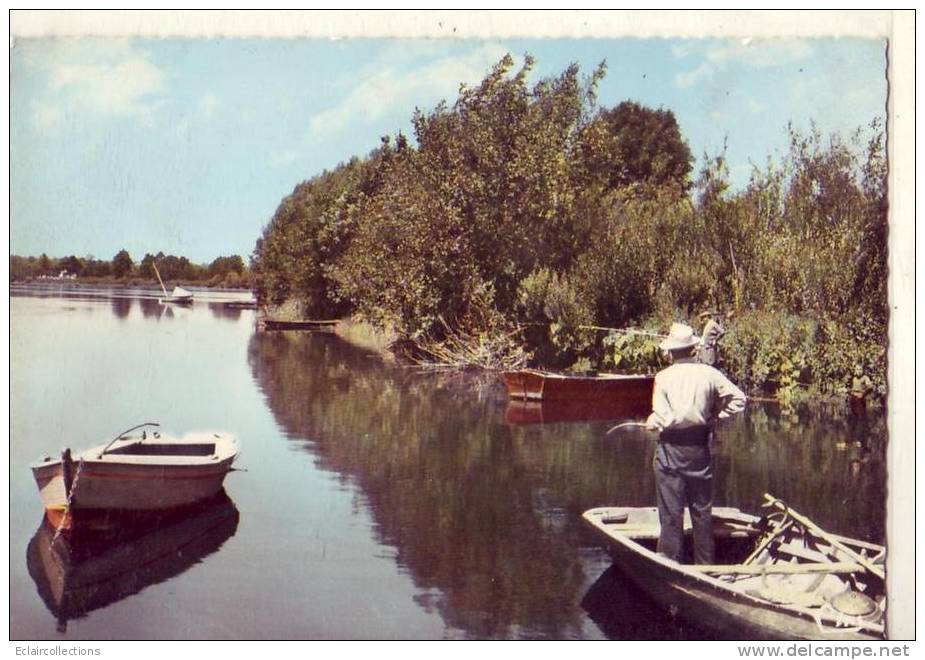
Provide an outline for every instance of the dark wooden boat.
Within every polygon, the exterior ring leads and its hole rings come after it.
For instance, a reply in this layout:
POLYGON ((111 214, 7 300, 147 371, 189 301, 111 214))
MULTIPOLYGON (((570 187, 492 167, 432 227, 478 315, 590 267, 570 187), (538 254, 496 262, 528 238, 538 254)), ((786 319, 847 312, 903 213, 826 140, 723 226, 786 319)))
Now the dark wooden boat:
POLYGON ((651 406, 654 375, 634 375, 602 374, 590 376, 553 373, 530 369, 502 372, 509 398, 513 400, 538 401, 618 401, 645 406, 651 406))
POLYGON ((227 301, 218 303, 218 305, 227 309, 254 310, 258 309, 258 305, 257 301, 253 300, 251 301, 227 301))
MULTIPOLYGON (((629 578, 664 608, 697 626, 742 639, 805 640, 883 640, 885 615, 884 547, 828 533, 772 497, 776 512, 762 519, 735 509, 714 508, 713 516, 718 555, 729 562, 710 566, 681 564, 655 553, 655 546, 660 530, 656 508, 605 507, 587 510, 582 517, 606 542, 616 563, 629 578)), ((685 516, 685 534, 690 534, 690 519, 685 516)))
POLYGON ((287 330, 333 332, 338 322, 337 320, 317 320, 289 321, 269 319, 264 319, 259 321, 265 330, 287 330))
POLYGON ((651 399, 641 397, 619 397, 611 400, 603 399, 569 400, 537 400, 509 399, 505 413, 505 421, 509 424, 540 424, 603 420, 630 420, 645 417, 651 409, 651 399))

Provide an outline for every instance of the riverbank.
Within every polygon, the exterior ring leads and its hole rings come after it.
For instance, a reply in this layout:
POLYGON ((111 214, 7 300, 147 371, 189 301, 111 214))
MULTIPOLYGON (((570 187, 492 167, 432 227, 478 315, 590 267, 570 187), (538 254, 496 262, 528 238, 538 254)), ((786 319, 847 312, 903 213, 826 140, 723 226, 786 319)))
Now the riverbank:
MULTIPOLYGON (((118 288, 137 288, 161 291, 161 286, 156 280, 134 277, 126 278, 104 277, 87 277, 65 278, 49 277, 47 278, 22 278, 10 281, 10 285, 65 286, 63 287, 76 286, 118 288)), ((220 289, 232 291, 251 291, 250 286, 226 286, 223 280, 214 278, 206 281, 183 279, 170 280, 170 286, 194 287, 210 289, 220 289)))
MULTIPOLYGON (((849 413, 851 378, 838 378, 839 373, 851 373, 851 353, 824 334, 833 330, 805 319, 751 310, 730 323, 722 345, 722 370, 746 392, 752 400, 777 404, 786 410, 805 404, 830 409, 833 414, 849 413), (834 377, 821 377, 821 366, 828 366, 834 377)), ((524 334, 523 350, 533 355, 530 367, 552 371, 589 371, 636 373, 654 373, 666 366, 655 337, 610 333, 594 339, 598 348, 567 364, 543 360, 542 356, 552 354, 548 346, 540 346, 536 333, 524 334)), ((427 361, 409 353, 409 343, 396 333, 355 318, 339 320, 335 333, 349 343, 374 353, 388 361, 426 365, 427 361)), ((871 374, 871 384, 863 406, 881 410, 886 404, 885 373, 871 374)), ((284 320, 304 320, 299 303, 290 301, 272 309, 270 316, 284 320)), ((460 364, 455 367, 460 372, 476 366, 489 372, 499 370, 501 366, 460 364)), ((557 328, 558 335, 548 334, 550 343, 561 339, 564 332, 583 332, 557 328)), ((666 323, 653 321, 646 326, 656 331, 666 323)), ((440 368, 452 372, 454 365, 441 362, 440 368)))

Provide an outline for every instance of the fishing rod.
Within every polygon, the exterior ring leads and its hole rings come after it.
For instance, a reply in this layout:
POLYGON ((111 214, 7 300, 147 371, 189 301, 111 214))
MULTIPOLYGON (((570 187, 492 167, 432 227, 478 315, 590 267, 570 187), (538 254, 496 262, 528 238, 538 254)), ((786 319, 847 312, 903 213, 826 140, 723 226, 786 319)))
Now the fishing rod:
POLYGON ((608 435, 617 430, 623 428, 641 428, 645 430, 650 430, 646 422, 624 422, 614 426, 607 431, 605 435, 608 435))
POLYGON ((646 336, 658 338, 666 338, 668 335, 636 330, 589 325, 578 325, 578 329, 585 329, 605 331, 610 331, 625 334, 646 336))

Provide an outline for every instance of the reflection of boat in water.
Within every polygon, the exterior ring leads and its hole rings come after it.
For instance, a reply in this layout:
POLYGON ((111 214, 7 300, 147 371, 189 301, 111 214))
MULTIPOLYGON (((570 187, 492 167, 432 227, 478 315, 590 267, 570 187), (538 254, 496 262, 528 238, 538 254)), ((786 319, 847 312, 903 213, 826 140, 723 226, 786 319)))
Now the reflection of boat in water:
MULTIPOLYGON (((664 607, 695 624, 743 639, 843 639, 866 640, 882 639, 884 632, 884 547, 830 534, 774 498, 767 498, 777 509, 763 519, 732 509, 715 508, 713 514, 718 556, 729 562, 711 566, 680 564, 654 552, 659 532, 658 514, 654 508, 598 508, 584 512, 584 519, 605 538, 616 562, 634 583, 664 607)), ((686 514, 685 531, 690 532, 690 519, 686 514)))
POLYGON ((59 630, 64 630, 68 620, 80 617, 137 593, 147 587, 177 576, 219 549, 236 531, 240 514, 223 490, 217 497, 190 507, 154 514, 109 514, 107 533, 85 531, 57 536, 54 528, 44 519, 27 548, 27 567, 42 599, 59 623, 59 630))
POLYGON ((508 424, 537 424, 582 421, 628 419, 637 419, 645 416, 650 410, 651 402, 647 398, 644 402, 638 398, 618 398, 613 400, 509 400, 506 408, 505 419, 508 424))
POLYGON ((234 437, 225 433, 190 433, 180 438, 157 433, 126 436, 130 432, 155 423, 146 423, 121 433, 108 444, 85 450, 73 456, 66 450, 60 459, 47 458, 31 466, 48 518, 57 524, 87 511, 110 510, 156 510, 173 508, 209 498, 218 492, 238 453, 238 445, 234 437))
POLYGON ((654 376, 650 375, 624 375, 614 374, 582 375, 560 374, 529 369, 514 371, 507 371, 502 373, 510 400, 541 401, 622 401, 646 406, 651 404, 654 376))
POLYGON ((590 587, 581 600, 581 605, 590 618, 609 639, 620 640, 683 640, 716 638, 716 635, 667 616, 662 608, 632 582, 618 564, 611 564, 590 587))

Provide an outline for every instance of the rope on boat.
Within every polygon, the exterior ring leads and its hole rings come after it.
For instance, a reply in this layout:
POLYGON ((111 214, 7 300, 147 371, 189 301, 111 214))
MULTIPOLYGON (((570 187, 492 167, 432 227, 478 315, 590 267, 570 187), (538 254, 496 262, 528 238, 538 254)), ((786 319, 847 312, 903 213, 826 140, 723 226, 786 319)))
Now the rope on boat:
POLYGON ((71 506, 84 462, 83 457, 77 461, 77 469, 66 497, 64 513, 61 517, 49 546, 51 549, 60 536, 68 521, 70 514, 71 506))

